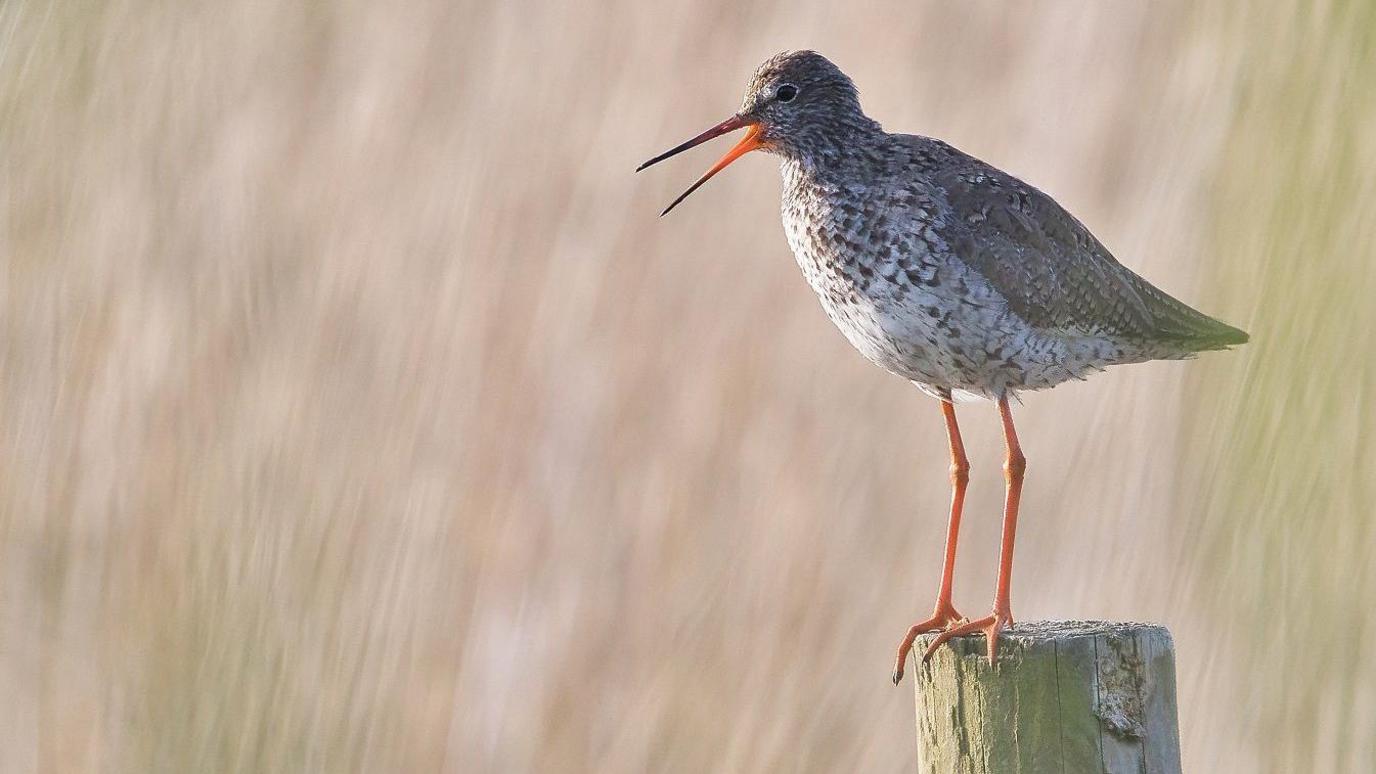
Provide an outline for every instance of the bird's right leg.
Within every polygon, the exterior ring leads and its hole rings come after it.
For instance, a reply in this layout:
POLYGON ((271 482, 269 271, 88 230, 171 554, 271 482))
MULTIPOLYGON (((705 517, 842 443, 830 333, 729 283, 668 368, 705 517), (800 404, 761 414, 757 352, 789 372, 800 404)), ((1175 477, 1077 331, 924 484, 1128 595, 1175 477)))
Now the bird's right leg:
POLYGON ((963 616, 954 608, 951 601, 953 578, 957 544, 964 499, 969 476, 969 465, 959 430, 951 397, 948 393, 941 401, 949 443, 951 459, 952 498, 946 538, 942 577, 933 614, 930 618, 911 626, 898 649, 892 680, 896 686, 903 677, 906 659, 918 634, 945 629, 964 620, 963 616))
POLYGON ((1004 467, 1006 480, 1005 504, 999 568, 993 611, 989 616, 946 629, 930 643, 923 657, 924 664, 930 659, 937 648, 949 639, 980 631, 985 633, 987 641, 987 659, 992 668, 996 662, 999 634, 1005 628, 1014 625, 1010 601, 1012 562, 1017 522, 1026 465, 1026 460, 1014 427, 1008 398, 1005 394, 998 403, 1007 449, 1007 454, 1004 467))

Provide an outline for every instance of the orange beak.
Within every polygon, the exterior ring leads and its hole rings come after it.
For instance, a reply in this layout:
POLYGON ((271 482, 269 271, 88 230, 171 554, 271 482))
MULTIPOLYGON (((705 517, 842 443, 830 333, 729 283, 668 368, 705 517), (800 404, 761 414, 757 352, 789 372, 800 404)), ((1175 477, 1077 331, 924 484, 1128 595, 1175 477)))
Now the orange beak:
POLYGON ((756 120, 736 115, 692 139, 647 161, 637 168, 637 172, 661 161, 721 135, 743 127, 749 127, 745 136, 699 179, 668 206, 660 215, 665 215, 712 177, 744 154, 762 147, 761 135, 763 131, 762 126, 756 120))

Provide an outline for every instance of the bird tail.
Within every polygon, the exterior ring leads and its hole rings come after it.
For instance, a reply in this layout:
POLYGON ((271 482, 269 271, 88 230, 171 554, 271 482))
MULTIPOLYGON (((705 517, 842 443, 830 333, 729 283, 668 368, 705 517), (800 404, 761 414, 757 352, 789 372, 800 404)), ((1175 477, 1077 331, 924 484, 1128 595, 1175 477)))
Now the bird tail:
POLYGON ((1224 349, 1249 342, 1249 333, 1213 318, 1206 318, 1210 325, 1208 332, 1193 338, 1188 342, 1199 347, 1201 351, 1224 349))
POLYGON ((1164 318, 1158 317, 1158 335, 1163 339, 1173 340, 1187 350, 1196 352, 1226 349, 1249 342, 1249 333, 1176 302, 1178 310, 1164 318))
POLYGON ((1249 340, 1249 335, 1244 331, 1200 312, 1159 290, 1143 282, 1148 301, 1147 305, 1154 323, 1156 337, 1163 341, 1170 341, 1191 352, 1226 349, 1232 346, 1243 344, 1249 340))

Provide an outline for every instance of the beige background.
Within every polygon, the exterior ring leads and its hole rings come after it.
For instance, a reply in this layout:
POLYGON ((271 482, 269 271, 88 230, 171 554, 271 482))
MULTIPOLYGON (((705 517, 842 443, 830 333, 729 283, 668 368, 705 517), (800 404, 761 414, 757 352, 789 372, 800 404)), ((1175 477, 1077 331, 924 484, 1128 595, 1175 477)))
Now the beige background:
MULTIPOLYGON (((747 157, 662 221, 655 213, 727 147, 725 141, 634 176, 635 164, 730 114, 755 63, 783 48, 816 47, 856 78, 867 110, 890 129, 938 135, 1044 188, 1091 226, 1122 260, 1167 290, 1252 332, 1239 352, 1120 369, 1026 399, 1017 414, 1030 463, 1013 596, 1018 618, 1089 617, 1165 622, 1177 636, 1186 770, 1201 772, 1366 771, 1376 753, 1376 672, 1369 651, 1376 594, 1376 413, 1376 262, 1376 8, 1365 2, 954 3, 704 2, 671 5, 510 2, 4 2, 0 19, 0 772, 489 772, 912 771, 912 689, 888 684, 892 648, 935 593, 947 496, 945 450, 937 404, 858 357, 830 326, 793 265, 778 222, 778 174, 768 156, 747 157)), ((960 407, 975 470, 955 594, 965 613, 982 614, 992 592, 1001 490, 997 420, 988 404, 960 407)))

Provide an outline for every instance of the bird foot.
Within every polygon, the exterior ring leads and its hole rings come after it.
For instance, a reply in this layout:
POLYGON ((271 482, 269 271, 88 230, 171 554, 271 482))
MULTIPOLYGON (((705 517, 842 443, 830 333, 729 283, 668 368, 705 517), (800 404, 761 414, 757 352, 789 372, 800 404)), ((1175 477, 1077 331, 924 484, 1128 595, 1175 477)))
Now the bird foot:
POLYGON ((949 629, 962 623, 967 620, 948 602, 939 602, 931 618, 911 626, 897 651, 895 667, 892 677, 893 684, 898 686, 903 676, 907 657, 911 650, 915 638, 920 634, 949 629))
POLYGON ((996 609, 991 615, 947 628, 929 645, 923 657, 923 664, 927 663, 935 652, 942 644, 955 637, 959 637, 979 631, 983 631, 987 638, 987 656, 991 667, 995 664, 997 653, 999 633, 1006 627, 1011 627, 1013 623, 1011 612, 1007 609, 996 609))

